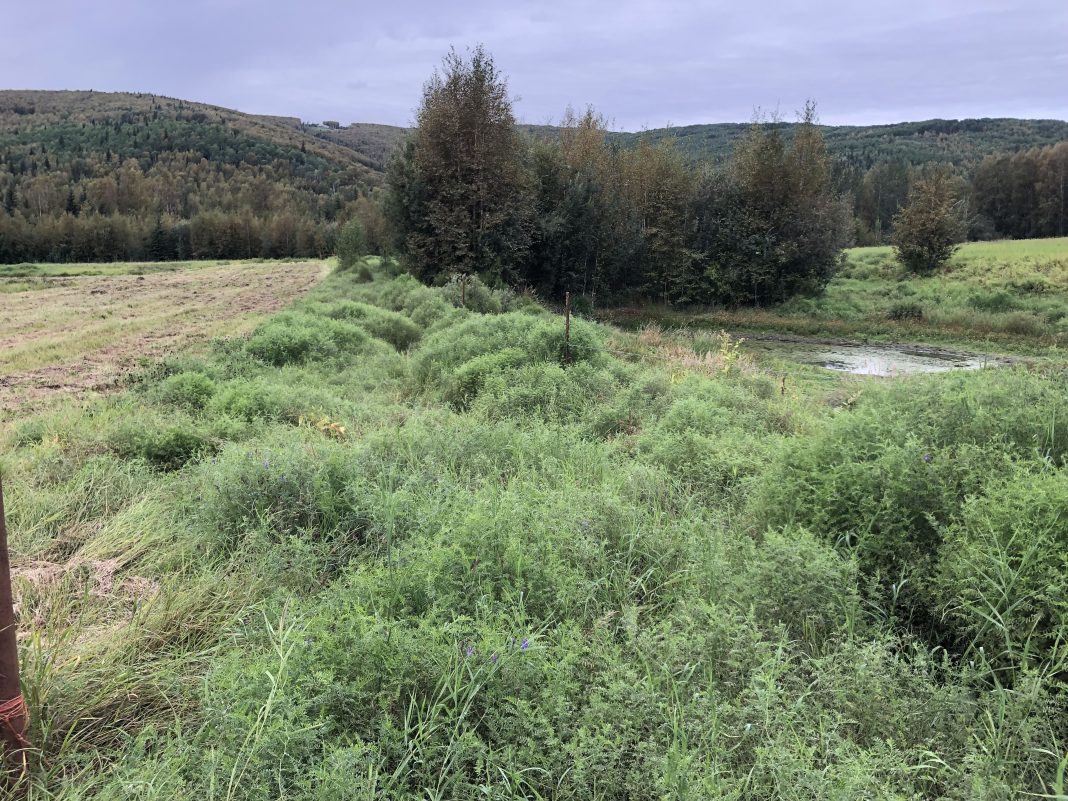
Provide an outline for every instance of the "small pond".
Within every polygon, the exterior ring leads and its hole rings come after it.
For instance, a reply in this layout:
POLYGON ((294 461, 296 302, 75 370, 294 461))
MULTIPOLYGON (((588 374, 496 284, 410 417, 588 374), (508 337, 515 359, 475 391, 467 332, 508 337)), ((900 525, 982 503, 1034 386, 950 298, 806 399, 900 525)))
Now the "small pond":
POLYGON ((889 377, 923 373, 943 372, 958 369, 976 369, 1006 365, 1013 360, 995 356, 951 351, 939 348, 916 345, 852 343, 764 338, 742 334, 745 349, 757 354, 765 354, 800 363, 852 374, 889 377))

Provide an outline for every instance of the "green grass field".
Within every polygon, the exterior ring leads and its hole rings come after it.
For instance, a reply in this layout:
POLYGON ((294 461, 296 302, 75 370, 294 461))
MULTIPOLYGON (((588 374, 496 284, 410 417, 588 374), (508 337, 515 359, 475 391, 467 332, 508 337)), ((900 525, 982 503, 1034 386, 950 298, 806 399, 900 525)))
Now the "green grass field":
POLYGON ((470 285, 464 309, 454 286, 434 289, 378 271, 336 272, 288 309, 200 353, 178 353, 147 370, 123 393, 71 400, 9 422, 2 441, 25 691, 33 720, 27 776, 12 775, 12 793, 30 799, 695 799, 1064 799, 1068 758, 1068 476, 1068 376, 1054 368, 1020 367, 880 381, 785 366, 788 382, 767 373, 729 338, 704 332, 622 331, 574 320, 571 363, 564 363, 562 319, 526 298, 470 285))
POLYGON ((700 310, 640 309, 606 313, 607 320, 655 320, 666 325, 689 325, 783 332, 806 336, 944 343, 997 351, 1057 354, 1068 345, 1068 238, 964 244, 944 270, 928 278, 903 274, 889 247, 856 248, 846 251, 845 267, 818 298, 798 298, 766 309, 700 310))

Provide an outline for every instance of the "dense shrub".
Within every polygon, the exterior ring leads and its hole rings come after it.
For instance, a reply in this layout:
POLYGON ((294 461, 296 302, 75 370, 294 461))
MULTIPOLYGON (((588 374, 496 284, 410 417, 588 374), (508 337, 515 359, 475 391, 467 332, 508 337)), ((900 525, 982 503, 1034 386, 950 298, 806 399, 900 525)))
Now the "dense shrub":
POLYGON ((837 418, 817 435, 790 443, 763 477, 750 505, 751 515, 764 526, 800 525, 820 534, 836 545, 855 549, 860 565, 885 590, 884 600, 934 621, 942 619, 935 578, 947 528, 956 525, 963 502, 1015 472, 1017 464, 1062 465, 1068 453, 1068 432, 1051 422, 1068 414, 1068 397, 1058 395, 1065 381, 1019 371, 992 371, 928 380, 918 379, 870 392, 854 412, 837 418))
POLYGON ((772 531, 765 536, 737 578, 737 585, 733 588, 735 601, 742 607, 751 607, 757 619, 764 623, 782 626, 793 637, 817 645, 836 635, 850 633, 862 616, 856 564, 848 557, 844 558, 820 538, 802 529, 788 528, 783 531, 772 531))
POLYGON ((110 439, 110 445, 118 454, 125 458, 142 458, 159 468, 165 470, 174 470, 180 468, 189 461, 213 450, 212 442, 201 432, 186 425, 173 425, 161 428, 148 428, 136 422, 121 427, 113 433, 110 439))
POLYGON ((365 303, 350 301, 342 301, 332 304, 324 304, 321 311, 331 318, 357 323, 373 336, 386 341, 399 350, 406 350, 419 340, 422 332, 419 326, 402 314, 390 311, 365 303))
POLYGON ((212 379, 202 373, 196 372, 182 372, 164 379, 158 387, 157 391, 159 399, 164 403, 192 410, 202 409, 210 400, 216 391, 216 384, 212 379))
POLYGON ((365 233, 360 221, 354 218, 346 222, 342 227, 338 236, 336 248, 339 268, 344 269, 351 268, 368 253, 365 233))
POLYGON ((1052 663, 1068 655, 1068 479, 1063 470, 1053 470, 1038 476, 1022 471, 987 487, 983 493, 965 500, 958 518, 947 528, 938 577, 938 600, 968 649, 983 649, 985 657, 999 666, 1030 667, 1045 659, 1052 663))
MULTIPOLYGON (((564 355, 564 328, 559 320, 532 320, 529 315, 515 312, 491 317, 477 316, 430 336, 413 360, 413 375, 420 386, 426 388, 436 385, 443 389, 451 383, 454 375, 465 364, 479 357, 507 351, 511 357, 505 366, 516 366, 514 359, 521 359, 523 363, 551 362, 562 363, 564 355)), ((573 321, 571 333, 571 348, 574 362, 590 361, 596 363, 603 361, 600 354, 601 338, 593 325, 582 321, 573 321)))

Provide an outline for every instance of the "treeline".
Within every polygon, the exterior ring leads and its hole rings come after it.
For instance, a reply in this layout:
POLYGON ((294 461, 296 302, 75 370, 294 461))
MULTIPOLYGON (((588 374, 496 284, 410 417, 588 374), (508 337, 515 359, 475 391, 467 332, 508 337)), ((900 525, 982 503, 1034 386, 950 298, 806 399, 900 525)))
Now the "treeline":
POLYGON ((198 214, 190 220, 166 216, 155 218, 137 215, 87 213, 77 216, 68 213, 41 218, 32 222, 20 215, 10 216, 0 215, 0 263, 37 262, 158 261, 198 259, 218 259, 324 257, 334 253, 338 223, 318 223, 290 211, 264 218, 247 213, 229 213, 213 211, 198 214))
POLYGON ((953 177, 953 192, 966 206, 965 221, 969 239, 1058 237, 1068 235, 1068 141, 1051 146, 988 156, 977 165, 967 168, 937 163, 915 166, 902 162, 879 163, 865 170, 850 169, 847 165, 836 164, 836 186, 851 198, 854 242, 859 245, 882 244, 889 241, 893 218, 904 205, 911 189, 917 182, 937 172, 949 171, 953 177))
POLYGON ((848 207, 833 190, 830 160, 812 106, 807 107, 789 143, 776 126, 754 125, 726 165, 697 170, 667 142, 626 148, 611 142, 603 120, 591 111, 580 117, 569 114, 553 140, 528 138, 516 127, 505 84, 487 53, 479 47, 466 59, 453 52, 425 87, 416 130, 388 168, 386 211, 396 246, 413 272, 431 282, 459 273, 526 286, 553 298, 568 290, 596 299, 654 298, 666 302, 773 302, 798 292, 817 291, 830 279, 848 234, 848 207))
POLYGON ((1055 237, 1068 235, 1068 141, 1050 147, 988 157, 976 169, 971 182, 971 197, 979 223, 992 234, 1012 238, 1055 237))
POLYGON ((21 104, 0 132, 0 262, 324 256, 333 252, 338 224, 352 215, 355 202, 369 191, 366 168, 334 161, 308 148, 269 140, 199 110, 155 104, 143 109, 80 119, 51 119, 45 124, 32 126, 34 107, 21 104))

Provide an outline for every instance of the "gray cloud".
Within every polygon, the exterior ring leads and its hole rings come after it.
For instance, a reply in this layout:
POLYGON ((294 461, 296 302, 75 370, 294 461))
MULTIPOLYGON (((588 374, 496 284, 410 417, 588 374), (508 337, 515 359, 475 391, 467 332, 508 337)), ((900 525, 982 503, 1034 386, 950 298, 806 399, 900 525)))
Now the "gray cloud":
POLYGON ((939 117, 1010 116, 1068 118, 1068 4, 1062 0, 933 0, 740 3, 624 0, 436 3, 426 1, 377 4, 318 0, 296 3, 273 0, 192 0, 181 4, 157 0, 12 2, 0 31, 0 75, 6 88, 85 88, 152 92, 257 112, 306 118, 409 124, 424 81, 450 47, 484 43, 509 78, 519 117, 532 123, 558 119, 565 107, 593 104, 623 129, 750 119, 755 108, 778 109, 788 118, 810 97, 818 100, 824 122, 858 124, 939 117))

